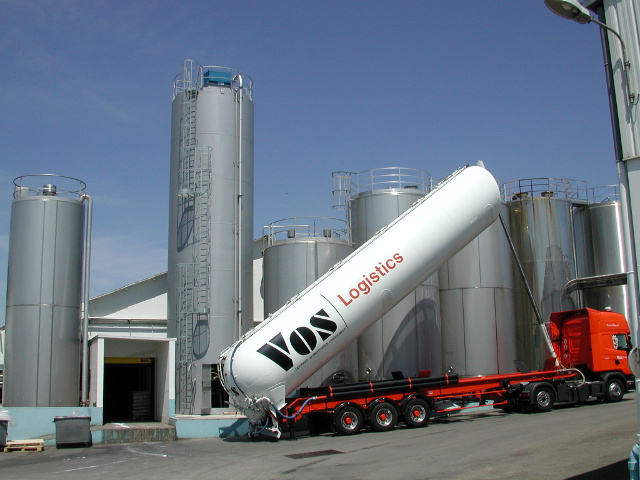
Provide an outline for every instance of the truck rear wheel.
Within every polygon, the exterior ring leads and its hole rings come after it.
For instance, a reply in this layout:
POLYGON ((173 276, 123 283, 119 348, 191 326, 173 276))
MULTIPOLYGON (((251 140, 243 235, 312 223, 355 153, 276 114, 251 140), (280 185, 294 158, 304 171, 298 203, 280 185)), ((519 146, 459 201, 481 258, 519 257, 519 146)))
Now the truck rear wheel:
POLYGON ((398 417, 397 412, 393 405, 387 402, 381 402, 372 407, 370 414, 370 425, 372 430, 379 431, 388 431, 393 429, 397 423, 397 419, 398 417))
POLYGON ((624 386, 622 382, 619 378, 612 378, 607 381, 605 386, 604 401, 609 403, 618 402, 622 400, 624 396, 624 386))
POLYGON ((425 400, 418 398, 413 398, 407 402, 403 409, 404 421, 407 427, 414 428, 423 427, 427 425, 430 415, 430 409, 428 404, 425 400))
POLYGON ((531 406, 533 411, 539 413, 547 412, 551 410, 553 406, 554 402, 554 395, 553 391, 551 387, 542 385, 536 388, 533 392, 531 400, 531 406))
POLYGON ((343 435, 353 435, 359 433, 362 427, 364 420, 363 414, 357 407, 353 406, 347 405, 337 411, 334 416, 334 425, 336 433, 343 435))

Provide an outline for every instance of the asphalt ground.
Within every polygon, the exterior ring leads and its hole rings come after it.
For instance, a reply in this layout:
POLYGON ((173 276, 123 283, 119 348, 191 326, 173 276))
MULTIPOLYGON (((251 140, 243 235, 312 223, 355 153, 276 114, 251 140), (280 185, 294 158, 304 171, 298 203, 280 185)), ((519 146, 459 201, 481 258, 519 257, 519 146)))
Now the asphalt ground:
POLYGON ((57 449, 49 446, 42 452, 0 452, 0 480, 61 479, 280 479, 359 479, 376 480, 461 479, 612 480, 629 478, 627 459, 636 439, 638 417, 634 393, 619 403, 611 404, 596 403, 569 407, 559 407, 546 414, 508 414, 498 410, 459 414, 433 421, 426 428, 414 429, 399 427, 390 432, 380 433, 365 431, 358 435, 343 437, 326 434, 315 436, 302 435, 294 440, 252 440, 245 437, 181 440, 172 442, 96 445, 86 448, 57 449))

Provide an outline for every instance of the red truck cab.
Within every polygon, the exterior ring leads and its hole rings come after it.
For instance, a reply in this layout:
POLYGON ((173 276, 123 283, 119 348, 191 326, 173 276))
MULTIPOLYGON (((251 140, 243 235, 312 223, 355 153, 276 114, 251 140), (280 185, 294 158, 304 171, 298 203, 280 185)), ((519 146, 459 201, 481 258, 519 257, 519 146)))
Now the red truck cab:
POLYGON ((601 311, 586 308, 577 310, 553 313, 550 318, 550 331, 552 343, 559 362, 565 368, 575 368, 581 371, 588 381, 602 380, 609 384, 609 379, 613 377, 621 380, 626 390, 633 384, 632 377, 628 362, 627 355, 631 347, 629 327, 625 317, 621 314, 610 311, 601 311))

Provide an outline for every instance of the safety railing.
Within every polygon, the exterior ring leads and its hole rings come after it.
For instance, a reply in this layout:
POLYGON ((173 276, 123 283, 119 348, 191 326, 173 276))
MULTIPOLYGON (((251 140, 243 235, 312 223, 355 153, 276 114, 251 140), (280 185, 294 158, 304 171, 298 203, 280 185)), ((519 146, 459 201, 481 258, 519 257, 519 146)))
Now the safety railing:
POLYGON ((588 190, 588 196, 590 204, 610 202, 611 201, 620 201, 620 196, 619 185, 604 185, 606 186, 593 187, 588 190))
POLYGON ((586 182, 566 179, 546 178, 534 178, 532 179, 524 179, 505 183, 502 187, 503 197, 504 201, 509 201, 531 197, 556 197, 582 203, 588 201, 588 190, 586 182))
POLYGON ((351 198, 357 194, 369 191, 387 189, 413 189, 428 192, 433 188, 433 180, 429 173, 418 169, 403 167, 386 167, 357 172, 338 171, 332 173, 333 185, 332 191, 333 197, 333 208, 340 209, 346 209, 351 198))
POLYGON ((370 190, 395 188, 402 189, 412 188, 424 191, 429 191, 432 186, 432 180, 429 173, 414 168, 398 167, 387 167, 368 170, 356 174, 355 181, 352 185, 357 193, 370 190))
POLYGON ((268 246, 287 240, 296 239, 331 238, 349 242, 350 240, 346 221, 341 219, 326 217, 296 217, 276 221, 263 227, 263 234, 268 246))
POLYGON ((51 174, 33 174, 16 177, 13 182, 14 186, 13 198, 18 198, 28 196, 57 196, 78 199, 83 195, 87 185, 82 181, 73 177, 51 174))
POLYGON ((250 76, 238 70, 226 67, 218 66, 203 66, 193 60, 187 59, 183 65, 183 71, 175 77, 173 89, 173 98, 186 91, 200 90, 204 87, 212 85, 227 86, 235 90, 242 90, 247 97, 252 99, 253 85, 253 81, 250 76))

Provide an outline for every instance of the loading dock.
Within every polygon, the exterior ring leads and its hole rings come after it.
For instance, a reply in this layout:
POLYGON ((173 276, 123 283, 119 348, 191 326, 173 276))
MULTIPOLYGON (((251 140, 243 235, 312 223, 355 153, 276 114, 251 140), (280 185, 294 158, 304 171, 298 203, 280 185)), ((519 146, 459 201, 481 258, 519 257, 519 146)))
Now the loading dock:
POLYGON ((144 357, 106 357, 104 364, 104 405, 103 416, 104 423, 154 421, 155 378, 155 365, 154 358, 144 357))
POLYGON ((90 406, 103 407, 104 422, 128 422, 161 421, 167 423, 174 412, 174 387, 173 376, 175 365, 174 359, 175 339, 125 338, 95 336, 90 343, 90 406))

